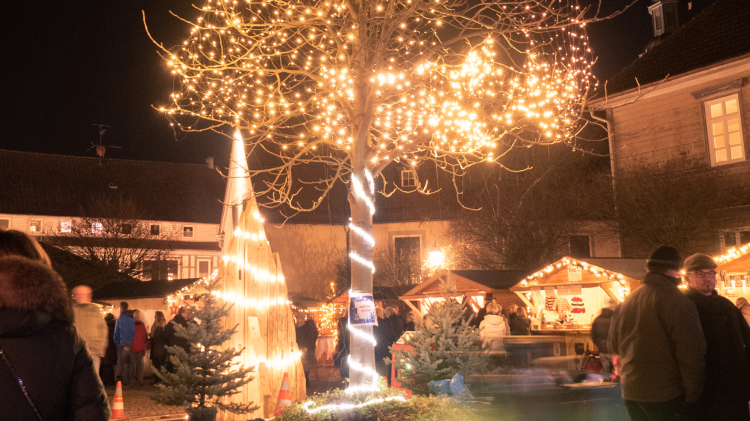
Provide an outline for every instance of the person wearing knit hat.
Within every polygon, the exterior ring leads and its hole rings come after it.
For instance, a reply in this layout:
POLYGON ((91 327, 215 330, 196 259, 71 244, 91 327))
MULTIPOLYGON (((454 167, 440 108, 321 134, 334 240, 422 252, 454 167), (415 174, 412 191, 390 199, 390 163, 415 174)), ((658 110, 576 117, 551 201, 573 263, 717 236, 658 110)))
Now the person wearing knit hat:
POLYGON ((685 259, 684 268, 689 287, 685 295, 695 303, 700 317, 703 334, 707 344, 706 359, 706 370, 704 388, 696 410, 698 420, 741 420, 750 421, 750 414, 748 410, 748 402, 750 398, 750 329, 740 310, 729 300, 717 294, 715 290, 717 264, 711 257, 697 252, 685 259))
POLYGON ((679 290, 679 270, 682 266, 682 258, 673 246, 661 246, 651 254, 646 264, 648 271, 641 280, 641 286, 630 294, 614 313, 611 324, 607 343, 610 352, 619 356, 622 394, 631 420, 680 420, 689 419, 692 408, 699 399, 703 390, 706 343, 702 334, 699 316, 694 303, 679 290))

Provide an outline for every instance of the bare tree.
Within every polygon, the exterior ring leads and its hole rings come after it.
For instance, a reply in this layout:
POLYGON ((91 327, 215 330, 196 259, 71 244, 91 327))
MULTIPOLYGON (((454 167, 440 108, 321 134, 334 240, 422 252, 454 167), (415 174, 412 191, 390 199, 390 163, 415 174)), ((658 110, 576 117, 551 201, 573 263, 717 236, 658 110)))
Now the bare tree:
MULTIPOLYGON (((394 192, 380 172, 393 161, 415 165, 428 160, 457 177, 481 161, 502 165, 502 157, 513 148, 570 141, 578 130, 588 90, 592 57, 585 33, 585 9, 568 0, 497 1, 493 0, 395 0, 380 2, 368 0, 314 0, 302 3, 285 0, 226 2, 207 0, 184 43, 172 49, 162 47, 163 55, 176 79, 177 89, 171 94, 171 103, 161 107, 177 131, 235 130, 235 136, 243 136, 256 163, 251 170, 256 193, 269 206, 284 204, 292 213, 315 209, 339 179, 347 182, 354 235, 351 246, 353 291, 365 293, 372 292, 373 261, 372 219, 376 177, 383 195, 394 192), (315 190, 318 198, 304 202, 301 190, 315 190)), ((351 385, 366 390, 375 373, 370 326, 351 336, 352 365, 366 369, 351 371, 351 385)), ((414 192, 430 193, 429 186, 417 181, 414 192)))
POLYGON ((289 291, 310 297, 325 300, 331 292, 331 282, 336 282, 337 272, 336 266, 345 255, 345 251, 336 245, 333 232, 327 233, 311 226, 297 225, 286 225, 283 230, 268 230, 267 234, 274 246, 274 251, 280 254, 282 266, 289 291))
POLYGON ((748 184, 732 189, 723 188, 723 177, 727 170, 723 167, 711 167, 698 158, 683 154, 658 163, 631 165, 625 162, 616 174, 615 184, 617 212, 610 215, 621 235, 623 254, 629 257, 645 257, 658 246, 664 244, 672 245, 685 255, 716 249, 718 233, 717 221, 712 214, 713 210, 730 207, 743 197, 737 191, 747 191, 748 184))
POLYGON ((176 234, 162 225, 152 229, 152 225, 146 218, 147 213, 131 200, 119 196, 94 199, 81 208, 81 218, 70 221, 70 225, 49 233, 45 241, 89 260, 105 262, 110 269, 135 277, 140 277, 155 270, 159 273, 164 272, 160 278, 167 278, 166 266, 154 268, 153 265, 162 266, 161 262, 167 262, 174 247, 173 241, 177 238, 176 234))
POLYGON ((602 218, 612 207, 611 185, 605 158, 575 155, 567 150, 556 150, 542 161, 534 160, 532 170, 516 174, 496 171, 493 167, 480 172, 481 200, 482 210, 477 212, 464 212, 463 216, 452 221, 449 236, 455 261, 454 265, 463 269, 512 269, 532 271, 544 266, 569 253, 568 245, 570 236, 585 222, 602 218))

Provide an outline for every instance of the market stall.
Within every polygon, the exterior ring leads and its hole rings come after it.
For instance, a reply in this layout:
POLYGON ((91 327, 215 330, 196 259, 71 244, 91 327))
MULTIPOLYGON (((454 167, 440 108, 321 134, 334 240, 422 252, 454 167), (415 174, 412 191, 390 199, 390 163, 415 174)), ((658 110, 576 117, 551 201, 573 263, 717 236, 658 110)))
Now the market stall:
POLYGON ((508 289, 523 279, 524 272, 516 270, 439 270, 431 277, 399 297, 403 301, 413 310, 421 316, 425 315, 433 303, 442 300, 440 286, 441 282, 446 281, 449 277, 456 283, 456 299, 467 300, 475 312, 484 307, 484 298, 488 293, 492 293, 497 303, 504 307, 512 303, 519 305, 525 305, 521 298, 508 289))
POLYGON ((557 337, 560 339, 548 341, 548 349, 542 353, 548 356, 547 361, 555 362, 555 358, 561 358, 570 369, 580 369, 584 353, 598 351, 590 338, 591 325, 595 317, 599 315, 602 308, 615 305, 623 301, 628 294, 640 286, 640 279, 646 271, 644 259, 605 258, 593 258, 579 259, 564 257, 559 260, 525 278, 510 289, 523 301, 532 320, 532 334, 557 337))
POLYGON ((750 243, 743 246, 729 249, 724 255, 713 257, 718 265, 717 270, 718 275, 715 289, 717 293, 728 298, 733 302, 742 297, 750 300, 750 243))

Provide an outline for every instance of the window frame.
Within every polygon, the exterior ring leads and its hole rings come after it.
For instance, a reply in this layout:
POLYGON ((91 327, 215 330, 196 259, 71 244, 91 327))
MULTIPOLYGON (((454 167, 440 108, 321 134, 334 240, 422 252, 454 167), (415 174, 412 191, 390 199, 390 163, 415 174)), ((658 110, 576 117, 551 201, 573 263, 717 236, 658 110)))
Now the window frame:
POLYGON ((194 239, 195 237, 195 226, 191 225, 183 225, 182 230, 182 238, 194 239), (190 236, 186 236, 185 234, 185 230, 189 227, 191 234, 190 236))
POLYGON ((160 225, 158 224, 150 224, 150 228, 149 232, 150 236, 159 236, 160 234, 160 225), (153 232, 156 231, 156 233, 153 232))
POLYGON ((743 114, 742 96, 740 90, 724 91, 701 99, 701 113, 703 121, 705 139, 709 157, 710 165, 714 167, 744 162, 748 161, 747 145, 745 133, 743 114), (739 134, 740 134, 742 158, 731 159, 731 144, 729 146, 727 120, 731 119, 725 115, 717 118, 711 118, 710 107, 715 104, 719 103, 723 104, 732 97, 737 100, 737 110, 736 115, 739 122, 739 134), (727 137, 725 141, 726 142, 727 160, 721 162, 717 162, 716 157, 716 150, 713 139, 712 126, 718 122, 724 122, 724 135, 727 137))
POLYGON ((61 220, 59 229, 60 233, 72 233, 73 224, 73 220, 61 220))
POLYGON ((417 187, 417 182, 416 171, 413 169, 401 169, 401 188, 413 187, 417 187), (404 181, 411 181, 411 184, 408 184, 404 181), (408 177, 408 174, 411 174, 411 177, 408 177))
POLYGON ((592 236, 588 234, 572 234, 568 236, 568 250, 570 254, 570 257, 577 258, 589 258, 593 257, 593 245, 592 236), (586 237, 588 242, 588 256, 584 256, 574 255, 573 250, 573 237, 586 237))
POLYGON ((196 260, 195 273, 196 277, 200 278, 205 277, 200 275, 200 264, 204 262, 208 264, 208 270, 206 276, 205 274, 206 277, 211 275, 212 271, 212 259, 207 257, 208 258, 196 258, 196 260))
POLYGON ((43 229, 43 220, 41 219, 29 219, 28 229, 30 233, 41 233, 43 229), (35 226, 34 222, 38 222, 38 229, 33 229, 31 228, 35 226))
POLYGON ((0 227, 0 229, 10 229, 11 225, 11 221, 10 218, 0 218, 0 222, 3 221, 7 222, 7 225, 3 228, 4 227, 0 227))
MULTIPOLYGON (((418 261, 415 262, 416 264, 413 269, 416 271, 416 282, 408 281, 408 284, 413 284, 417 283, 421 281, 422 275, 421 270, 424 259, 424 255, 425 250, 424 245, 424 237, 419 233, 410 234, 406 233, 392 235, 394 236, 392 237, 393 245, 393 251, 395 255, 397 262, 399 257, 399 251, 396 245, 396 240, 400 238, 417 238, 419 246, 418 257, 418 261)), ((399 279, 398 282, 402 282, 404 280, 399 279)))

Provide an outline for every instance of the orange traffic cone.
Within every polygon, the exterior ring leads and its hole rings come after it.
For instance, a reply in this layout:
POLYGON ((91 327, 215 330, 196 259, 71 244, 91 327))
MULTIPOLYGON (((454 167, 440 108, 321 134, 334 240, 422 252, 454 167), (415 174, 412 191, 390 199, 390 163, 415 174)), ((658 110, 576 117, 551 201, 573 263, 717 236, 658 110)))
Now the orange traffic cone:
POLYGON ((112 414, 111 419, 123 419, 127 418, 124 412, 124 405, 122 393, 122 388, 121 381, 118 381, 117 384, 113 403, 112 408, 112 414))
POLYGON ((277 416, 283 412, 289 407, 291 406, 290 392, 289 389, 289 377, 287 372, 285 372, 283 378, 277 402, 277 408, 275 412, 274 411, 274 416, 277 416))

